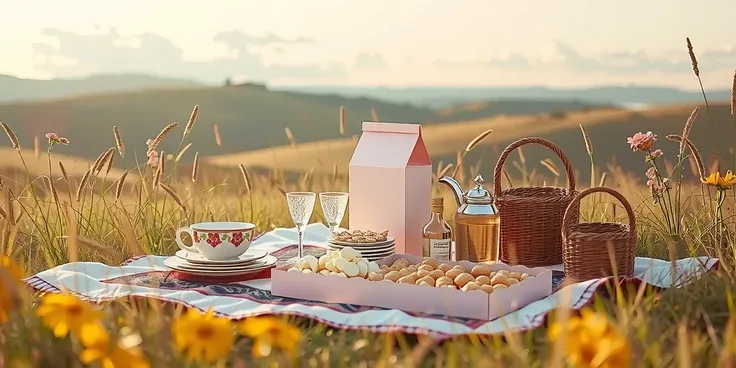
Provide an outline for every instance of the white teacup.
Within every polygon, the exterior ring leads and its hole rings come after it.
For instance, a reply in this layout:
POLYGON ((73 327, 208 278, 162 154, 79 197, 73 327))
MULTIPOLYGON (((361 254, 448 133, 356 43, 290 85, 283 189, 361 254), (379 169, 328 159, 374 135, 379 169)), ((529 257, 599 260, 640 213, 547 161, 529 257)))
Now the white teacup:
POLYGON ((207 222, 193 224, 188 227, 179 228, 176 232, 176 241, 179 247, 184 250, 198 253, 211 260, 224 260, 237 258, 244 253, 250 246, 254 231, 255 225, 250 223, 236 222, 207 222), (183 243, 180 236, 184 233, 188 233, 192 239, 193 245, 189 246, 183 243))

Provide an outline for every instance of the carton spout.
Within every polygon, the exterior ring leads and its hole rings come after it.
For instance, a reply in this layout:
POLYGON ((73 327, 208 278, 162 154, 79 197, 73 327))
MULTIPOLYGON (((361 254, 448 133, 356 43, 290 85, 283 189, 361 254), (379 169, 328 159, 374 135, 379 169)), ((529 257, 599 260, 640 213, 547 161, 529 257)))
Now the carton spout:
POLYGON ((460 207, 463 203, 463 190, 458 182, 453 178, 449 176, 444 176, 440 178, 439 177, 438 182, 446 185, 452 190, 456 201, 457 206, 460 207))

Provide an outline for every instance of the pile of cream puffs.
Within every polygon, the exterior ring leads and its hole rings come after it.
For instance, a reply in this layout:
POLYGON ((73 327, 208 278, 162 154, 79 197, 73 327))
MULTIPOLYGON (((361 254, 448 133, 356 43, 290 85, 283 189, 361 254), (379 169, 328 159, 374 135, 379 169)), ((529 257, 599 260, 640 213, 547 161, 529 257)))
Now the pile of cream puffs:
POLYGON ((370 262, 360 256, 360 252, 350 247, 346 247, 339 251, 331 251, 319 258, 310 255, 304 257, 297 261, 294 267, 289 268, 287 272, 318 273, 325 275, 336 275, 348 278, 358 277, 374 281, 379 281, 410 284, 435 287, 442 287, 459 289, 463 291, 480 290, 490 294, 495 290, 512 287, 524 280, 535 276, 507 270, 492 271, 488 265, 477 265, 469 269, 459 265, 450 265, 428 257, 418 264, 412 264, 406 259, 402 258, 394 261, 392 265, 379 265, 375 262, 370 262))
POLYGON ((345 247, 338 251, 336 250, 329 251, 324 255, 318 258, 314 256, 310 255, 305 256, 297 261, 294 266, 288 269, 287 272, 318 273, 324 275, 335 275, 350 278, 356 277, 367 278, 370 273, 376 273, 380 271, 379 265, 375 262, 369 261, 361 256, 360 252, 351 247, 345 247))

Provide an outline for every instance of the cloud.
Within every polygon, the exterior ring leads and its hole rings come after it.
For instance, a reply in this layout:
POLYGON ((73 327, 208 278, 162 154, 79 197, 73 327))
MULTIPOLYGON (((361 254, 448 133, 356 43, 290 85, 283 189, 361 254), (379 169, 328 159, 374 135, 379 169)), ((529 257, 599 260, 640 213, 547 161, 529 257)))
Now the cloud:
MULTIPOLYGON (((567 70, 575 72, 590 73, 600 72, 612 74, 623 74, 657 72, 666 73, 687 73, 691 72, 690 60, 685 47, 680 50, 666 50, 654 53, 622 51, 609 52, 593 56, 585 55, 573 47, 560 41, 554 41, 551 57, 545 58, 539 58, 526 55, 516 52, 481 62, 473 62, 473 66, 478 66, 497 69, 506 69, 527 71, 540 69, 547 70, 567 70)), ((733 67, 736 63, 736 48, 731 47, 722 50, 706 49, 701 52, 696 51, 699 62, 714 70, 733 67)), ((442 68, 466 67, 469 63, 438 60, 434 64, 442 68)))
POLYGON ((379 69, 387 67, 387 63, 382 55, 378 53, 361 53, 357 55, 355 65, 356 68, 367 69, 379 69))
POLYGON ((202 80, 219 81, 227 76, 236 75, 246 75, 258 80, 264 81, 274 78, 329 78, 343 75, 346 71, 337 65, 326 67, 313 64, 290 65, 274 63, 265 64, 260 54, 251 50, 251 46, 273 45, 282 50, 290 45, 311 43, 315 40, 305 38, 287 39, 274 34, 267 34, 263 36, 251 36, 238 31, 225 31, 217 34, 212 41, 225 45, 230 51, 234 51, 235 57, 221 58, 209 61, 184 61, 182 49, 173 44, 171 40, 153 33, 144 33, 123 37, 114 28, 103 34, 83 35, 52 28, 43 29, 43 35, 58 40, 58 48, 44 43, 35 43, 33 47, 37 69, 50 73, 55 76, 77 76, 81 74, 108 73, 147 73, 171 76, 190 76, 195 75, 202 80), (60 62, 60 60, 72 60, 73 62, 60 62))

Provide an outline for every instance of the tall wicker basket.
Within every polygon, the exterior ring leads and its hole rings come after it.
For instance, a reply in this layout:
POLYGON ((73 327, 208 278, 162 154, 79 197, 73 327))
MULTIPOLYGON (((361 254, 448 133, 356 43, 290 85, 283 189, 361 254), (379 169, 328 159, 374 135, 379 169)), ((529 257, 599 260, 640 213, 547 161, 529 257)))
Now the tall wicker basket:
MULTIPOLYGON (((502 153, 495 168, 494 188, 497 205, 501 219, 500 240, 501 250, 500 261, 512 265, 520 264, 530 267, 554 265, 562 263, 562 241, 560 231, 565 211, 578 193, 575 189, 575 179, 572 165, 559 147, 547 140, 535 137, 529 137, 518 140, 507 147, 502 153), (511 152, 525 144, 540 144, 552 150, 563 162, 568 179, 569 188, 551 187, 528 187, 501 189, 504 163, 511 152)), ((570 221, 577 222, 579 213, 573 210, 570 221)))
POLYGON ((604 187, 595 187, 583 191, 575 198, 566 211, 562 226, 563 248, 563 263, 566 276, 578 281, 609 276, 633 276, 636 244, 636 221, 634 213, 628 201, 619 193, 612 189, 604 187), (624 207, 629 218, 629 224, 596 222, 588 223, 579 223, 577 219, 579 215, 579 204, 583 197, 596 192, 608 193, 618 199, 624 207))

